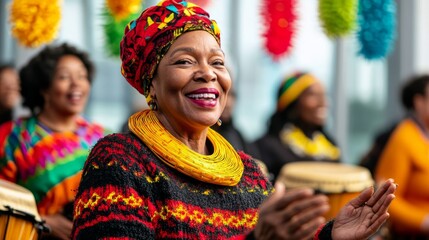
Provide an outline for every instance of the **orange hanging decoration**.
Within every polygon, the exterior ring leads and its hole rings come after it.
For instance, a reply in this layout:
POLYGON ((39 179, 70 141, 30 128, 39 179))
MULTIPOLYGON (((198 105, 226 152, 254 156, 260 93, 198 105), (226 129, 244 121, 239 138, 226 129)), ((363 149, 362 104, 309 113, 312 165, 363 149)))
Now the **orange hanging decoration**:
POLYGON ((289 53, 291 49, 292 45, 292 40, 294 35, 296 15, 295 12, 296 0, 264 0, 261 13, 263 20, 263 24, 265 29, 262 35, 265 40, 265 47, 268 52, 273 58, 275 60, 279 60, 279 58, 289 53))
POLYGON ((106 0, 106 5, 108 9, 109 9, 112 16, 118 21, 119 21, 128 17, 132 14, 138 12, 141 8, 143 1, 141 0, 106 0))

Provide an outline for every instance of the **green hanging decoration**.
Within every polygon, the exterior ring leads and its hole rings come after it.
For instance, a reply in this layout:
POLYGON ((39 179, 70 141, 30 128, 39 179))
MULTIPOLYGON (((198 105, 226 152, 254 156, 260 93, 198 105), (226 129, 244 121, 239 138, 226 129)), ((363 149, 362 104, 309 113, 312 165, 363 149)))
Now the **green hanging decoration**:
POLYGON ((103 30, 105 38, 104 43, 106 50, 109 56, 116 57, 120 57, 120 42, 124 34, 124 30, 127 24, 131 21, 138 18, 140 11, 131 14, 127 17, 117 20, 110 12, 106 7, 102 12, 103 20, 103 30))
POLYGON ((337 37, 342 37, 352 32, 357 24, 358 2, 357 0, 319 0, 319 19, 321 20, 323 28, 328 37, 334 38, 337 37))

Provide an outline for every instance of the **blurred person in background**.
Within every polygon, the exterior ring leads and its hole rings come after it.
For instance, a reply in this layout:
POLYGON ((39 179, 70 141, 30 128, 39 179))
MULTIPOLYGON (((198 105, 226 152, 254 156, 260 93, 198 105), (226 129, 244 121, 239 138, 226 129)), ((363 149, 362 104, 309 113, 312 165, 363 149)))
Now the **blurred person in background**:
POLYGON ((20 81, 18 73, 14 66, 11 64, 1 64, 0 67, 0 125, 5 122, 12 120, 14 116, 15 107, 16 108, 20 101, 21 96, 20 91, 20 81))
POLYGON ((399 187, 396 193, 396 199, 390 208, 391 218, 389 222, 391 235, 392 239, 405 239, 409 240, 418 239, 429 239, 429 189, 427 186, 429 179, 429 75, 418 75, 410 78, 404 85, 402 89, 401 99, 403 105, 408 112, 407 117, 398 124, 391 134, 382 153, 375 172, 376 180, 380 182, 388 178, 394 178, 399 187))
POLYGON ((316 194, 310 189, 286 190, 280 182, 274 189, 252 158, 244 153, 236 151, 228 141, 210 127, 216 123, 224 110, 231 85, 231 78, 225 66, 225 54, 221 47, 219 27, 206 11, 191 2, 167 0, 145 9, 140 16, 127 25, 121 44, 122 73, 128 82, 147 98, 149 109, 138 112, 129 118, 130 132, 109 135, 99 140, 92 150, 85 165, 75 202, 72 239, 287 239, 318 239, 353 240, 369 238, 388 217, 387 209, 394 197, 395 186, 392 180, 388 180, 378 189, 368 188, 346 206, 335 220, 325 224, 322 215, 328 208, 326 196, 316 194))
POLYGON ((283 165, 293 162, 302 161, 318 161, 339 162, 340 158, 340 150, 332 139, 326 132, 324 128, 328 112, 328 103, 325 89, 321 82, 312 74, 304 72, 298 72, 294 74, 286 77, 284 81, 280 84, 277 95, 277 108, 270 120, 268 130, 265 135, 255 141, 256 148, 251 152, 253 156, 263 161, 267 165, 269 173, 273 175, 272 179, 276 180, 283 165))
POLYGON ((81 176, 81 171, 90 149, 105 133, 104 128, 97 124, 91 123, 81 116, 86 106, 90 93, 94 70, 93 64, 86 53, 68 44, 62 44, 58 46, 47 46, 35 56, 20 70, 20 74, 23 104, 31 110, 31 116, 4 123, 0 128, 0 178, 16 183, 30 190, 35 198, 38 212, 51 230, 51 234, 42 237, 48 239, 69 239, 72 227, 72 204, 81 176))

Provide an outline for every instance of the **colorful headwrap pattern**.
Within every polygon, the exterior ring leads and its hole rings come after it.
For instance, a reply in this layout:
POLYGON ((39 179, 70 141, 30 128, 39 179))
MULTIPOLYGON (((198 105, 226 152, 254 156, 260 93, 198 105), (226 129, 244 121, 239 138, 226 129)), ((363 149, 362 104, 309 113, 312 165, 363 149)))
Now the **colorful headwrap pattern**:
POLYGON ((280 112, 286 108, 302 94, 304 90, 305 90, 313 84, 319 81, 313 75, 306 73, 297 73, 287 77, 282 83, 279 90, 277 106, 277 111, 280 112))
POLYGON ((120 55, 122 62, 122 74, 132 86, 147 97, 149 93, 150 86, 158 64, 176 39, 183 34, 190 31, 203 30, 212 34, 220 45, 220 32, 216 22, 212 20, 207 12, 198 6, 192 3, 184 1, 166 0, 160 2, 155 6, 150 7, 143 11, 139 18, 130 22, 125 29, 125 34, 120 45, 120 55))

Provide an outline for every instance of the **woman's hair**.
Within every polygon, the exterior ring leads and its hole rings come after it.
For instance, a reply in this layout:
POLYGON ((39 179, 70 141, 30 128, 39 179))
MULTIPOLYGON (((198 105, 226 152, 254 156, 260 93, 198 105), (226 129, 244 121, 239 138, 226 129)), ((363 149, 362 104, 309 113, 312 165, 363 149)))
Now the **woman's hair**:
POLYGON ((33 115, 38 113, 44 106, 44 99, 42 93, 45 90, 49 89, 52 84, 56 68, 59 61, 63 56, 70 55, 76 56, 78 58, 82 61, 88 73, 88 79, 91 84, 92 82, 94 71, 94 66, 86 52, 79 50, 75 47, 65 43, 58 46, 47 46, 35 56, 20 70, 21 88, 21 93, 24 100, 23 105, 29 108, 33 115))
POLYGON ((403 106, 408 110, 414 110, 414 102, 413 100, 416 95, 420 95, 424 96, 425 94, 426 89, 429 83, 429 75, 420 75, 418 76, 414 76, 409 79, 402 88, 401 99, 403 106))

